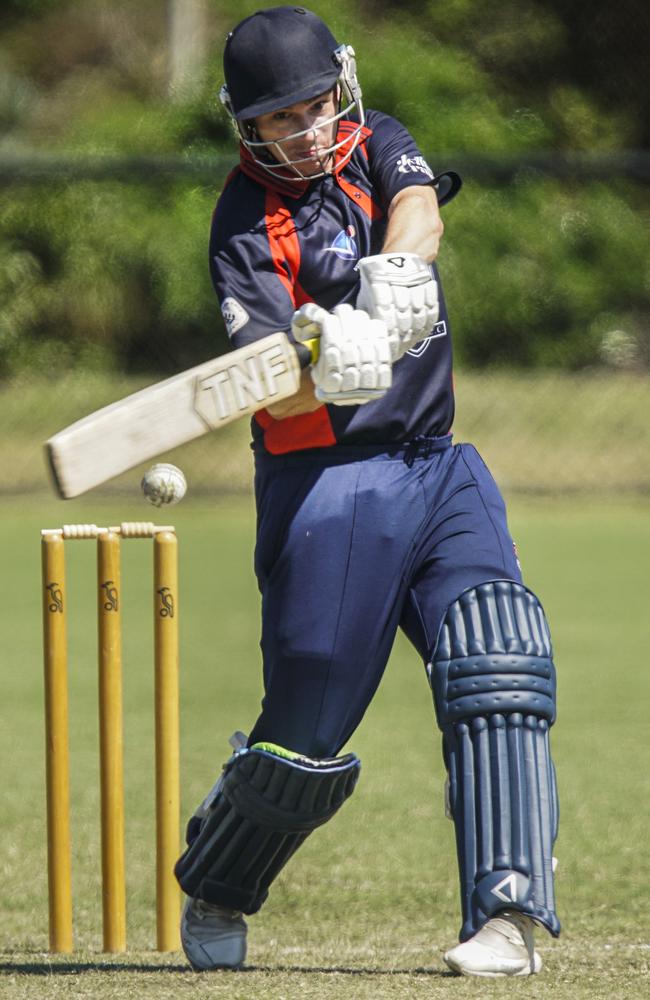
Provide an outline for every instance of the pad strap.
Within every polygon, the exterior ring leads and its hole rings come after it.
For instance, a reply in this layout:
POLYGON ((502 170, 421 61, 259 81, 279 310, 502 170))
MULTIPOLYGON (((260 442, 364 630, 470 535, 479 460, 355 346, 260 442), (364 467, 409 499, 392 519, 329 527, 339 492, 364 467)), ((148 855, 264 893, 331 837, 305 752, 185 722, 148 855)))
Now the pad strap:
POLYGON ((175 873, 183 891, 189 895, 251 914, 258 910, 268 895, 268 888, 284 865, 312 831, 329 820, 353 792, 361 765, 354 753, 333 759, 314 760, 270 744, 257 744, 235 753, 225 765, 223 778, 213 802, 195 837, 177 863, 175 873))
POLYGON ((438 722, 443 732, 445 756, 449 772, 451 809, 455 824, 463 909, 462 941, 474 935, 490 917, 503 908, 518 909, 540 921, 556 936, 561 928, 555 911, 551 849, 557 834, 558 808, 555 773, 550 753, 549 729, 555 719, 555 675, 549 631, 542 607, 534 594, 513 581, 495 581, 467 591, 447 610, 430 669, 438 722))

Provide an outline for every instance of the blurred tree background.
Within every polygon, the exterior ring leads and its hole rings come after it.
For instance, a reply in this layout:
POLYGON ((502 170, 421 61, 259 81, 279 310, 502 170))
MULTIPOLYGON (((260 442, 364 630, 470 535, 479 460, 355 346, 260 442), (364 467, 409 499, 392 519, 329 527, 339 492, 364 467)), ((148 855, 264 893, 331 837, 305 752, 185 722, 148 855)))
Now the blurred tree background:
MULTIPOLYGON (((331 24, 338 37, 355 43, 367 104, 395 113, 413 131, 434 167, 465 165, 466 188, 447 214, 449 236, 440 259, 452 308, 459 361, 471 365, 500 364, 578 368, 597 365, 647 366, 650 361, 650 235, 647 186, 616 174, 616 157, 650 145, 650 92, 645 71, 650 10, 638 1, 586 4, 577 0, 435 0, 312 4, 331 24), (612 173, 587 182, 577 175, 554 177, 524 159, 538 152, 607 154, 612 173), (481 176, 480 157, 525 158, 499 183, 481 176)), ((226 169, 236 156, 231 130, 217 103, 222 43, 228 28, 259 5, 221 0, 185 1, 6 0, 0 40, 0 154, 46 151, 79 155, 118 154, 214 157, 214 183, 148 175, 131 183, 114 180, 63 180, 3 186, 0 203, 0 374, 69 367, 170 371, 205 358, 226 346, 206 267, 206 236, 211 210, 226 169), (185 17, 186 79, 174 35, 174 18, 185 17)))
MULTIPOLYGON (((642 377, 650 365, 650 94, 646 66, 650 37, 650 8, 639 0, 620 0, 615 7, 601 0, 359 0, 310 3, 340 38, 355 45, 366 104, 395 114, 412 130, 433 168, 457 167, 466 181, 460 197, 445 210, 447 230, 440 262, 453 323, 456 355, 461 371, 555 372, 565 378, 616 372, 642 377)), ((237 0, 4 0, 0 31, 0 384, 31 377, 107 372, 156 375, 179 370, 225 350, 227 343, 208 275, 206 246, 210 216, 222 182, 238 156, 233 134, 218 101, 223 41, 229 28, 261 5, 237 0)))

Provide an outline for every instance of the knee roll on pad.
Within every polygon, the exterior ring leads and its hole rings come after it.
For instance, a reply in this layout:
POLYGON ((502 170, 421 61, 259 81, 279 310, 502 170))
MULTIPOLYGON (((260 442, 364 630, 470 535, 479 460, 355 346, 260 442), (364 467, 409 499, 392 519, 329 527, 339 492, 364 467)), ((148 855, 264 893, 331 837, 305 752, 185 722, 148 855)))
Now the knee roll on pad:
POLYGON ((463 912, 462 941, 470 937, 499 909, 516 909, 534 918, 557 936, 561 928, 555 912, 552 860, 552 847, 557 834, 558 808, 555 773, 550 753, 549 730, 555 719, 555 675, 549 631, 542 607, 533 592, 512 581, 494 581, 465 591, 446 613, 429 670, 439 727, 443 731, 445 756, 449 774, 451 811, 455 823, 463 912))
POLYGON ((175 874, 184 892, 191 896, 251 914, 259 910, 267 896, 269 887, 284 865, 312 831, 329 820, 354 790, 361 764, 354 754, 316 761, 270 744, 258 744, 236 752, 226 764, 216 797, 197 831, 195 827, 187 832, 194 838, 175 866, 175 874))

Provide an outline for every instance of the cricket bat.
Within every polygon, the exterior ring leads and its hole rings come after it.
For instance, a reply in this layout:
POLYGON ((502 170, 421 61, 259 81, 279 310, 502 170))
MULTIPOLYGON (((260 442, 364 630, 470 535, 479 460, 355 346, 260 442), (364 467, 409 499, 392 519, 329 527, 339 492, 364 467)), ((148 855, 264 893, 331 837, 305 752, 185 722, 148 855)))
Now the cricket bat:
MULTIPOLYGON (((303 355, 283 332, 278 332, 136 392, 89 415, 58 432, 46 442, 45 449, 56 490, 62 499, 73 498, 152 458, 294 394, 299 387, 303 355)), ((318 340, 305 344, 313 361, 317 358, 318 340)))

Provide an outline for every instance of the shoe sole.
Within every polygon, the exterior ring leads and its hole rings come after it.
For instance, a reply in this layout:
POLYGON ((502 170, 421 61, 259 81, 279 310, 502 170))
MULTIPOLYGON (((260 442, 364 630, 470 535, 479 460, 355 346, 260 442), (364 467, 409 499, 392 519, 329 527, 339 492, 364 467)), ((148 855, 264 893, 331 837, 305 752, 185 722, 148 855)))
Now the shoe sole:
POLYGON ((484 978, 509 978, 527 976, 539 973, 542 967, 542 962, 539 955, 535 952, 533 967, 527 966, 516 971, 485 971, 471 970, 463 967, 458 963, 444 955, 443 958, 449 968, 458 975, 473 976, 484 978))
MULTIPOLYGON (((247 949, 244 930, 243 952, 241 959, 231 962, 226 961, 220 962, 214 961, 207 950, 194 936, 188 926, 187 916, 190 905, 189 900, 183 908, 180 931, 181 945, 189 964, 194 972, 229 971, 236 971, 242 968, 245 962, 247 949)), ((234 931, 220 935, 221 944, 239 942, 241 951, 241 933, 234 931)))

